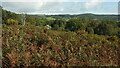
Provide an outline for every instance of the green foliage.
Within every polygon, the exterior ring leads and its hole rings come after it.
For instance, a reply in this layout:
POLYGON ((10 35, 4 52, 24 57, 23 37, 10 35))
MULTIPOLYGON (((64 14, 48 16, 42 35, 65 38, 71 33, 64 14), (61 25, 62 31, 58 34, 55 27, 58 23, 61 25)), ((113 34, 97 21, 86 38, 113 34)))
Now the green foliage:
POLYGON ((49 20, 55 20, 55 19, 51 17, 47 17, 46 19, 49 20))
POLYGON ((66 27, 64 27, 68 30, 73 31, 80 29, 82 29, 80 30, 84 29, 84 25, 81 21, 81 20, 77 18, 74 18, 70 19, 68 22, 67 20, 66 27))
POLYGON ((66 24, 64 20, 57 19, 51 22, 52 29, 53 28, 55 30, 64 30, 65 26, 65 24, 66 24))
POLYGON ((102 23, 99 25, 97 25, 99 26, 95 28, 95 32, 96 34, 105 35, 112 35, 117 34, 116 28, 115 28, 114 24, 108 23, 107 22, 105 23, 106 22, 102 23))
POLYGON ((94 29, 91 27, 89 27, 85 30, 90 34, 94 34, 94 29))

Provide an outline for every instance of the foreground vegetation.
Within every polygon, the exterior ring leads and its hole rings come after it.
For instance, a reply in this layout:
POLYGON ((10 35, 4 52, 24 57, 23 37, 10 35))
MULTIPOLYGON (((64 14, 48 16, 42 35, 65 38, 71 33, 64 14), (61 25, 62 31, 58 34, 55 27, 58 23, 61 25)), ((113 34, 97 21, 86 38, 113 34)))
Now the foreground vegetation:
POLYGON ((20 26, 16 25, 12 26, 8 26, 4 25, 3 36, 3 44, 2 42, 3 48, 3 66, 5 67, 24 66, 81 66, 85 65, 90 66, 117 66, 118 64, 118 47, 120 44, 120 39, 116 36, 107 36, 101 35, 89 34, 83 30, 79 30, 75 32, 57 31, 52 30, 44 28, 33 27, 25 26, 20 26))

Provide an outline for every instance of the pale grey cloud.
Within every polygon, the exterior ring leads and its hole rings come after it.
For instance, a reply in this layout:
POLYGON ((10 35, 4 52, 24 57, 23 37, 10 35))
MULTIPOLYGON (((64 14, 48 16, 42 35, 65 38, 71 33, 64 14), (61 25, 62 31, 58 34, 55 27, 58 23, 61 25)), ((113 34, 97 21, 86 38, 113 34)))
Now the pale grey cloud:
POLYGON ((47 11, 51 9, 52 8, 53 8, 58 4, 60 3, 58 2, 3 2, 2 5, 3 8, 14 12, 20 13, 25 12, 23 13, 28 13, 41 12, 47 11))
MULTIPOLYGON (((89 0, 89 2, 74 2, 78 0, 76 0, 73 2, 62 2, 62 0, 61 1, 59 0, 56 2, 47 2, 47 0, 44 0, 44 2, 41 0, 41 2, 3 2, 2 5, 4 9, 12 11, 17 13, 21 13, 25 12, 23 13, 34 14, 50 14, 63 13, 61 14, 68 13, 73 13, 71 14, 80 13, 94 12, 98 12, 99 14, 100 10, 101 10, 101 12, 103 12, 107 9, 104 10, 104 5, 102 9, 101 6, 104 0, 103 1, 101 0, 101 2, 98 1, 100 0, 89 0), (99 10, 97 9, 101 9, 99 10)), ((69 0, 64 0, 67 1, 69 0)), ((111 11, 114 12, 116 11, 111 11)), ((52 0, 54 1, 56 0, 52 0)), ((108 6, 110 6, 109 4, 108 6)), ((110 10, 112 10, 111 8, 110 10)))
POLYGON ((90 2, 86 2, 84 6, 84 8, 89 10, 90 9, 94 9, 92 8, 99 9, 100 8, 102 3, 103 3, 104 0, 99 1, 101 0, 91 0, 90 2))
MULTIPOLYGON (((88 2, 92 0, 90 0, 0 0, 3 2, 88 2)), ((119 2, 119 0, 103 0, 103 2, 119 2)), ((98 1, 101 2, 101 0, 98 1)))

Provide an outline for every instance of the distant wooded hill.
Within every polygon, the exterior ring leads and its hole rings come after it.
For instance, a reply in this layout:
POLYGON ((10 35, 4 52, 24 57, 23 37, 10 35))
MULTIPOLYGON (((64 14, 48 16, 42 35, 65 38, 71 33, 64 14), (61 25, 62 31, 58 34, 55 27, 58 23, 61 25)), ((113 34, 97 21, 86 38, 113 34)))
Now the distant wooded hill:
POLYGON ((32 15, 37 17, 48 18, 49 16, 49 20, 51 16, 51 19, 62 19, 60 18, 64 19, 62 18, 66 19, 70 19, 75 17, 80 18, 87 18, 92 19, 105 20, 118 20, 118 15, 103 15, 101 14, 101 15, 88 13, 84 14, 72 15, 67 14, 61 15, 32 15))

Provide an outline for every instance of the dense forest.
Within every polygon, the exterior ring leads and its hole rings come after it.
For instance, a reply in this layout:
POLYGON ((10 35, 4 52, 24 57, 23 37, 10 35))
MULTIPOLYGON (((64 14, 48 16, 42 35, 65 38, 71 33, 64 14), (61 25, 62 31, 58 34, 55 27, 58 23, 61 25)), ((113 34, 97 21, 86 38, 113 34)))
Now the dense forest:
POLYGON ((18 66, 22 67, 29 66, 118 66, 119 64, 119 57, 118 55, 120 43, 120 22, 117 15, 102 15, 90 14, 68 15, 69 14, 63 15, 38 15, 18 14, 2 9, 2 39, 3 59, 3 66, 6 67, 14 67, 18 66))

